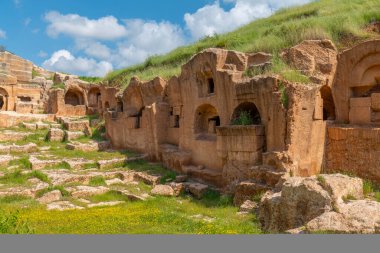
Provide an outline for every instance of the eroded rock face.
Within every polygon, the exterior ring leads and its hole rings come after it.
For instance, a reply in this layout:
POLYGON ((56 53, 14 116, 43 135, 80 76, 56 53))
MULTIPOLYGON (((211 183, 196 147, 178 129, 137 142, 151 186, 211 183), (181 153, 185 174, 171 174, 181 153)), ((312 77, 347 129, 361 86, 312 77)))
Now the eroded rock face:
POLYGON ((307 222, 332 209, 332 200, 329 194, 319 183, 315 178, 306 178, 294 177, 288 179, 284 184, 281 192, 275 193, 268 192, 262 199, 260 205, 259 217, 264 229, 265 230, 275 232, 284 231, 302 226, 307 222))
POLYGON ((307 40, 291 48, 284 51, 282 55, 286 62, 292 66, 299 70, 304 74, 310 77, 312 81, 319 84, 332 86, 331 85, 333 81, 336 69, 337 63, 337 50, 334 44, 329 40, 307 40))
POLYGON ((327 212, 316 218, 306 224, 306 231, 313 233, 322 231, 326 231, 332 233, 356 233, 354 234, 360 233, 365 234, 376 233, 380 232, 378 229, 380 225, 380 203, 378 202, 366 200, 359 200, 357 201, 350 201, 349 203, 340 205, 339 213, 335 212, 327 212))
POLYGON ((64 137, 65 137, 65 133, 62 129, 56 128, 51 128, 48 133, 48 140, 51 141, 63 141, 64 137))
POLYGON ((380 203, 369 200, 349 200, 363 197, 363 183, 361 179, 338 174, 331 175, 321 175, 317 177, 301 178, 297 177, 287 179, 283 186, 282 191, 274 193, 269 191, 261 200, 259 213, 260 221, 265 231, 273 232, 298 231, 312 233, 323 231, 334 233, 375 233, 380 224, 380 203))
POLYGON ((55 201, 59 201, 62 197, 62 195, 60 191, 59 190, 56 190, 49 192, 43 195, 41 198, 37 199, 38 202, 43 204, 47 204, 55 201))

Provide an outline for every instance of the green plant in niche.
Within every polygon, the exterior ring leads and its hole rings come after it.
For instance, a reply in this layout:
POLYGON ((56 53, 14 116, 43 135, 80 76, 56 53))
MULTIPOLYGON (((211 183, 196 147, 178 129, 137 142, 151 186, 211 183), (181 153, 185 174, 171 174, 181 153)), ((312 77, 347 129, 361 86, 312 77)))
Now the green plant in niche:
POLYGON ((233 120, 232 124, 235 125, 252 125, 253 123, 253 119, 250 112, 248 111, 241 111, 236 119, 233 120))

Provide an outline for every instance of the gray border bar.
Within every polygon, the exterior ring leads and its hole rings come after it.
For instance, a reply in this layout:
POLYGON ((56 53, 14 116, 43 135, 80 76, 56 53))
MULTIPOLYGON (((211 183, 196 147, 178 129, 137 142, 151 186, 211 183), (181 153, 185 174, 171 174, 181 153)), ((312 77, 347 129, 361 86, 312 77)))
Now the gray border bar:
POLYGON ((37 236, 39 235, 23 236, 16 236, 0 235, 0 253, 21 253, 25 252, 32 253, 109 253, 123 253, 127 252, 138 253, 161 253, 159 252, 168 253, 174 252, 189 253, 221 253, 225 252, 230 253, 240 252, 259 253, 274 253, 278 252, 283 253, 289 252, 294 253, 300 252, 305 253, 321 253, 325 252, 330 253, 345 253, 380 252, 380 238, 376 235, 365 236, 355 235, 305 235, 301 236, 287 235, 263 235, 259 236, 255 235, 243 236, 197 236, 191 235, 187 236, 183 235, 176 236, 154 235, 115 235, 117 236, 103 235, 84 236, 76 235, 63 235, 57 236, 53 235, 37 236))

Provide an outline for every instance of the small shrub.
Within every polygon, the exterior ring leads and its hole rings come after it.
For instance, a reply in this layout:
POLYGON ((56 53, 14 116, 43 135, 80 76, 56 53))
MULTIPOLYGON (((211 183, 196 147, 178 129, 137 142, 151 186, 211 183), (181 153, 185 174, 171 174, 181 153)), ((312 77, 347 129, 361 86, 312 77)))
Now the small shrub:
POLYGON ((326 181, 324 177, 320 175, 317 176, 317 180, 321 185, 325 185, 326 183, 326 181))
POLYGON ((251 112, 245 111, 241 111, 239 114, 238 118, 234 119, 232 123, 234 125, 252 125, 253 123, 253 119, 250 113, 251 112))
POLYGON ((33 233, 33 230, 29 227, 28 223, 20 219, 19 211, 10 212, 8 213, 2 210, 0 210, 0 234, 29 234, 33 233))
POLYGON ((374 188, 375 188, 373 183, 371 181, 365 180, 363 183, 363 192, 365 196, 368 196, 369 194, 374 192, 375 191, 374 188))
POLYGON ((376 191, 375 196, 376 201, 380 202, 380 192, 377 192, 376 191))
POLYGON ((161 177, 160 183, 164 184, 165 183, 169 181, 174 181, 174 179, 175 179, 177 175, 176 173, 172 171, 167 171, 169 172, 165 173, 165 175, 161 177))
POLYGON ((260 192, 258 193, 252 197, 252 201, 257 202, 255 203, 260 203, 261 200, 265 193, 266 192, 260 192))
POLYGON ((353 195, 349 194, 347 195, 342 197, 343 201, 346 203, 353 200, 357 200, 356 199, 353 195))

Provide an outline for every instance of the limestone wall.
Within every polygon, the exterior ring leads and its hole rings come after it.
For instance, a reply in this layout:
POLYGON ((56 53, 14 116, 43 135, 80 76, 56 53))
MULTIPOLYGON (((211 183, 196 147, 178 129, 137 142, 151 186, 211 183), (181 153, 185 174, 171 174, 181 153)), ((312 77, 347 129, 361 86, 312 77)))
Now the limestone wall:
POLYGON ((32 78, 32 74, 33 64, 30 62, 15 55, 8 52, 0 52, 0 73, 13 76, 16 77, 18 82, 29 82, 32 78))
MULTIPOLYGON (((209 179, 219 185, 228 184, 234 181, 247 179, 249 175, 257 175, 252 172, 251 166, 263 165, 275 170, 291 172, 297 175, 311 175, 319 172, 323 159, 326 120, 323 113, 324 107, 323 99, 320 93, 321 85, 302 85, 286 83, 275 76, 261 76, 254 78, 244 78, 244 71, 252 64, 266 64, 269 56, 264 54, 247 54, 219 49, 208 49, 194 56, 189 62, 182 66, 181 74, 166 81, 160 78, 145 82, 133 78, 121 97, 122 110, 113 110, 105 114, 107 134, 114 147, 130 149, 148 154, 151 159, 163 161, 164 165, 181 173, 188 173, 209 179), (233 126, 241 111, 248 111, 254 121, 251 126, 233 126)), ((113 99, 118 107, 117 100, 114 95, 113 99)), ((102 101, 104 92, 102 89, 102 101)))
POLYGON ((327 131, 326 162, 324 170, 328 173, 339 172, 353 174, 380 183, 380 128, 363 127, 355 126, 338 126, 329 126, 327 131))

